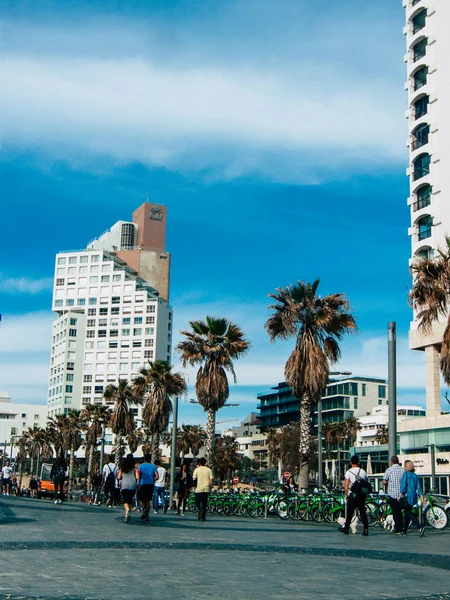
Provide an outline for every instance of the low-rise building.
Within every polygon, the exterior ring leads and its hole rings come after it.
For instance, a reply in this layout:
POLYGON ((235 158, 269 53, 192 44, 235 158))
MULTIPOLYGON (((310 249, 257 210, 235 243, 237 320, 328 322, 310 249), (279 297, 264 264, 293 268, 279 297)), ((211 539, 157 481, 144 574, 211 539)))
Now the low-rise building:
POLYGON ((11 398, 7 392, 0 392, 0 448, 9 456, 11 456, 11 444, 17 439, 22 436, 23 432, 30 428, 40 427, 45 428, 47 421, 47 405, 16 403, 11 402, 11 398))

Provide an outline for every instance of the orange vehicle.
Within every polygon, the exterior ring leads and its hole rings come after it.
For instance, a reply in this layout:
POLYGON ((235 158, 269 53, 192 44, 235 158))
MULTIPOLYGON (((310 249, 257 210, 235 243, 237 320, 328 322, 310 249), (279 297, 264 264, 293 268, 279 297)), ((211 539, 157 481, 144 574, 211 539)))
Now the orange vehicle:
POLYGON ((54 485, 50 477, 51 470, 53 465, 49 463, 43 463, 41 466, 41 471, 40 478, 38 484, 37 498, 48 497, 53 497, 54 493, 54 485))

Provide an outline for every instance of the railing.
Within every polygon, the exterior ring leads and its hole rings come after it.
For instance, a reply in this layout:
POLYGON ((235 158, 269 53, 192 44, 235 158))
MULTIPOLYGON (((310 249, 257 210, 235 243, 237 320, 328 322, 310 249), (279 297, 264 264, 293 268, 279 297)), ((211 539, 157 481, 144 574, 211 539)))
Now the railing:
POLYGON ((429 174, 430 170, 429 166, 430 165, 419 168, 417 168, 413 173, 413 180, 415 181, 429 174))
POLYGON ((422 136, 422 137, 414 139, 411 144, 411 148, 413 151, 429 143, 428 135, 428 132, 427 134, 422 136))
POLYGON ((418 239, 420 241, 426 239, 430 237, 431 237, 431 227, 430 227, 424 230, 420 231, 419 230, 418 239))
POLYGON ((413 212, 415 212, 431 204, 431 194, 429 194, 429 195, 422 198, 420 198, 415 202, 413 204, 413 212))

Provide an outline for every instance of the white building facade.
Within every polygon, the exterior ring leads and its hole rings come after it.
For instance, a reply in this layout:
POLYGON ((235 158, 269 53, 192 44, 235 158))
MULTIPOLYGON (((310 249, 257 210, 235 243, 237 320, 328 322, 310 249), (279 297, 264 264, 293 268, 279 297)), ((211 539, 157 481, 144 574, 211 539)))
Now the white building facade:
MULTIPOLYGON (((410 207, 411 225, 408 232, 411 239, 411 262, 435 256, 437 249, 445 247, 445 236, 450 235, 450 211, 447 197, 450 192, 450 119, 446 118, 450 108, 450 74, 448 25, 450 21, 450 3, 446 0, 402 0, 406 13, 406 25, 404 31, 406 38, 406 50, 408 107, 406 115, 408 120, 409 136, 407 143, 409 150, 409 167, 406 171, 410 181, 410 195, 408 201, 410 207)), ((440 416, 441 404, 439 366, 439 355, 445 323, 437 323, 430 335, 424 336, 417 331, 417 321, 413 320, 410 329, 410 348, 425 351, 427 416, 440 416)))
MULTIPOLYGON (((58 315, 53 326, 47 406, 49 415, 66 414, 72 409, 80 409, 89 403, 103 403, 103 393, 108 384, 117 384, 120 379, 132 381, 142 367, 150 361, 161 360, 171 362, 172 312, 167 300, 161 297, 153 282, 143 279, 140 273, 117 255, 120 250, 125 257, 128 251, 133 252, 134 230, 138 228, 132 223, 120 222, 98 240, 91 243, 86 250, 60 253, 56 256, 52 309, 58 315), (124 243, 124 225, 129 225, 127 230, 130 236, 124 243)), ((161 249, 151 250, 139 247, 137 253, 161 254, 161 249)))
POLYGON ((11 443, 21 436, 29 428, 45 428, 47 421, 47 409, 46 405, 16 403, 12 403, 8 392, 0 392, 0 448, 10 456, 11 448, 11 443))

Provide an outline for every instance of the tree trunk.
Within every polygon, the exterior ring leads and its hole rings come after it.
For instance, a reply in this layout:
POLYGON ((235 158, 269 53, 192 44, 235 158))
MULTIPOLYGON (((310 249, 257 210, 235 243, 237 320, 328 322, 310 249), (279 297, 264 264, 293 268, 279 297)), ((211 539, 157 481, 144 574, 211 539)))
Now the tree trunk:
POLYGON ((89 446, 88 467, 87 489, 87 490, 89 494, 92 490, 92 472, 93 462, 94 450, 94 446, 93 444, 89 446))
POLYGON ((308 394, 304 394, 301 400, 300 407, 300 441, 299 452, 300 456, 299 477, 299 489, 304 489, 308 490, 309 482, 309 464, 311 440, 311 399, 308 394))
POLYGON ((19 479, 18 488, 20 492, 22 488, 23 468, 23 461, 20 461, 19 472, 19 479))
POLYGON ((160 436, 158 433, 154 433, 152 437, 152 447, 151 452, 152 460, 153 464, 159 457, 160 436))
POLYGON ((206 458, 207 464, 212 470, 214 467, 214 456, 215 434, 215 425, 216 413, 213 409, 209 409, 208 412, 206 431, 206 458))
POLYGON ((32 456, 30 456, 30 481, 33 476, 34 464, 34 457, 32 456))
POLYGON ((68 494, 70 495, 72 491, 72 479, 73 475, 74 459, 74 453, 73 449, 71 449, 70 454, 69 466, 68 485, 68 494))
POLYGON ((115 448, 114 452, 115 454, 115 464, 117 468, 120 468, 121 463, 124 450, 124 441, 121 435, 116 435, 115 444, 115 448))

